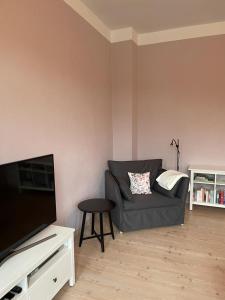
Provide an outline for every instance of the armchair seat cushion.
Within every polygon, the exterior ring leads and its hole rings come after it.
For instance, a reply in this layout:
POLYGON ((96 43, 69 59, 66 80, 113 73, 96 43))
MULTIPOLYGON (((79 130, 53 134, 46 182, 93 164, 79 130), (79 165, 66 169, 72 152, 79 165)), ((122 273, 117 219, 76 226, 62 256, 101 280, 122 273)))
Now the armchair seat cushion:
POLYGON ((161 194, 154 191, 152 191, 152 194, 146 195, 133 195, 133 201, 123 201, 124 206, 124 210, 138 210, 152 208, 156 208, 174 206, 182 205, 182 203, 181 199, 175 197, 171 198, 165 196, 161 194))

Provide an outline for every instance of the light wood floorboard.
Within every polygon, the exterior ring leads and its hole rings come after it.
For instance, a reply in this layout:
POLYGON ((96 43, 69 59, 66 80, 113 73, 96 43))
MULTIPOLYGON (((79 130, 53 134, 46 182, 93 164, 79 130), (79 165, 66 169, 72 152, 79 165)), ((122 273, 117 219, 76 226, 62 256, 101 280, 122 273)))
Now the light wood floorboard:
POLYGON ((55 298, 55 300, 133 300, 203 300, 225 299, 225 210, 221 209, 200 207, 195 207, 191 213, 187 209, 185 225, 144 230, 121 234, 116 230, 116 238, 113 242, 110 236, 105 237, 105 253, 100 253, 100 245, 96 239, 84 241, 81 248, 77 248, 78 238, 76 238, 75 254, 76 258, 76 285, 72 288, 66 285, 55 298))

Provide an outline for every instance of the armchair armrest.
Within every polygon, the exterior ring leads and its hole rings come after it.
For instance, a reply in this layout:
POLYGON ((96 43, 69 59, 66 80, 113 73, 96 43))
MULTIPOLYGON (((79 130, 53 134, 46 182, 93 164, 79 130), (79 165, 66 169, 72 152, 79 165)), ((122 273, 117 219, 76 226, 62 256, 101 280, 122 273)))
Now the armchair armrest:
POLYGON ((106 170, 105 175, 105 197, 110 200, 114 201, 118 206, 118 207, 122 207, 122 200, 123 202, 121 195, 120 189, 118 184, 114 178, 111 174, 109 170, 106 170))
POLYGON ((183 177, 180 182, 177 192, 176 191, 176 196, 181 199, 185 203, 189 187, 189 183, 190 179, 187 177, 183 177))
MULTIPOLYGON (((176 184, 172 189, 171 191, 167 191, 166 189, 166 195, 164 192, 165 190, 158 185, 156 181, 154 184, 154 188, 157 192, 167 196, 170 192, 171 193, 171 197, 173 197, 175 192, 175 197, 179 198, 182 202, 183 203, 185 204, 188 191, 189 185, 189 181, 190 181, 188 177, 182 177, 176 184), (174 193, 173 191, 174 189, 174 193)), ((158 173, 158 176, 162 174, 162 173, 166 171, 165 169, 160 169, 158 173)))

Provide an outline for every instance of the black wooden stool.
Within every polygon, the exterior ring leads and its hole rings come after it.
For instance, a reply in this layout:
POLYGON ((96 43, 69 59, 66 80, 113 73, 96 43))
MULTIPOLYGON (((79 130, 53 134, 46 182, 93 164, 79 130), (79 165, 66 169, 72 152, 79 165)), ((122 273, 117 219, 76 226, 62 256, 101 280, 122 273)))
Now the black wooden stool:
POLYGON ((104 236, 109 235, 111 235, 114 240, 114 234, 112 221, 111 216, 111 210, 114 208, 115 204, 111 200, 99 198, 100 199, 91 199, 83 201, 82 202, 78 204, 78 208, 83 212, 83 216, 82 225, 80 236, 79 247, 81 247, 83 240, 89 239, 96 238, 98 239, 101 245, 101 249, 103 253, 104 251, 104 236), (86 216, 87 213, 92 213, 92 221, 91 232, 91 236, 85 237, 84 236, 84 230, 85 226, 86 216), (110 232, 108 233, 104 233, 103 224, 103 215, 104 211, 108 213, 110 228, 110 232), (100 225, 100 234, 96 233, 94 224, 95 220, 95 213, 99 213, 100 225))

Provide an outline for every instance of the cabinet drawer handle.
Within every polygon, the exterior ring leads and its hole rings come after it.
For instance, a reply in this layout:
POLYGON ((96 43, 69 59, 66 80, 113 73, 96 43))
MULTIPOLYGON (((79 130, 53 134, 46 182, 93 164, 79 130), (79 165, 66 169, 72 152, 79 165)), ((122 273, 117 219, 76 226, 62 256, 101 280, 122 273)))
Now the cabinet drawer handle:
POLYGON ((56 284, 57 280, 57 277, 53 278, 53 280, 56 284))

